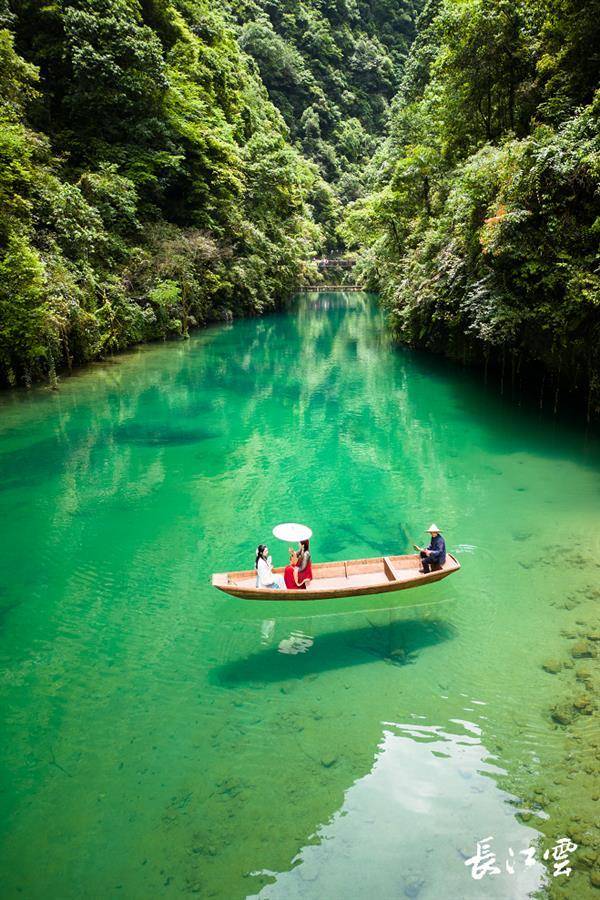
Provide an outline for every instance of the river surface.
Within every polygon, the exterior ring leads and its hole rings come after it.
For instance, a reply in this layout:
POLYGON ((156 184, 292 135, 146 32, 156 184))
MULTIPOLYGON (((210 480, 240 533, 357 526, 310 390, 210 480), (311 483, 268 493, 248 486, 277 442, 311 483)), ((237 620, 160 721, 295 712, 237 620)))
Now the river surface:
MULTIPOLYGON (((546 658, 565 658, 565 629, 587 626, 598 587, 600 468, 599 443, 575 426, 560 426, 484 386, 479 377, 427 356, 392 348, 373 297, 355 293, 305 295, 286 313, 209 328, 185 342, 142 348, 62 380, 60 390, 5 395, 0 401, 1 695, 5 734, 1 746, 3 812, 0 822, 3 898, 261 898, 311 900, 524 898, 551 882, 540 849, 556 842, 578 803, 561 777, 569 734, 548 712, 568 683, 541 668, 546 658), (315 561, 406 553, 435 519, 463 569, 439 584, 382 597, 303 604, 253 603, 231 599, 210 587, 211 572, 252 567, 255 543, 267 541, 276 564, 285 563, 286 547, 270 536, 281 520, 311 524, 315 561), (475 880, 470 859, 487 838, 499 872, 475 880)), ((563 875, 564 896, 587 896, 587 874, 576 891, 563 875)))

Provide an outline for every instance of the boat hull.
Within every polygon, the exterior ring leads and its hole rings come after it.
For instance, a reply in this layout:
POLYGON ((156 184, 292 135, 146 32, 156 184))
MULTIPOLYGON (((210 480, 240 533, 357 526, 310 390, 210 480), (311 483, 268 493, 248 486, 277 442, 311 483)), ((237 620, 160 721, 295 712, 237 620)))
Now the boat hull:
MULTIPOLYGON (((255 584, 256 575, 254 570, 213 574, 212 579, 213 586, 233 597, 250 600, 285 602, 304 602, 325 599, 340 599, 357 596, 395 592, 421 586, 439 581, 460 569, 460 563, 449 553, 442 569, 426 574, 419 573, 420 558, 417 554, 400 556, 380 557, 319 564, 313 565, 313 579, 308 589, 291 590, 287 589, 257 588, 255 584)), ((283 568, 274 568, 274 573, 283 575, 283 568)))

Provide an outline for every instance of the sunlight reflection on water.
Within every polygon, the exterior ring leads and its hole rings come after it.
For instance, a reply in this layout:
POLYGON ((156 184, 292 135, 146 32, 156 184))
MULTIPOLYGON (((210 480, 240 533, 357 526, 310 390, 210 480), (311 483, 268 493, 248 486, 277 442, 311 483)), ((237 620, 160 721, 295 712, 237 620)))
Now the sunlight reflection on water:
POLYGON ((540 833, 515 819, 512 796, 498 788, 494 776, 503 774, 479 739, 480 728, 470 722, 455 722, 465 727, 454 734, 432 725, 386 723, 373 769, 346 791, 342 807, 313 835, 285 873, 257 872, 253 875, 269 876, 269 884, 251 897, 273 900, 291 900, 334 896, 352 900, 372 896, 391 896, 390 884, 396 884, 396 896, 432 900, 444 897, 478 900, 496 898, 522 900, 542 883, 543 865, 526 866, 518 852, 534 845, 540 833), (476 841, 490 836, 501 821, 502 831, 492 843, 502 872, 483 881, 474 880, 464 862, 475 853, 476 841), (510 860, 509 847, 516 856, 514 875, 505 870, 504 861, 510 860))

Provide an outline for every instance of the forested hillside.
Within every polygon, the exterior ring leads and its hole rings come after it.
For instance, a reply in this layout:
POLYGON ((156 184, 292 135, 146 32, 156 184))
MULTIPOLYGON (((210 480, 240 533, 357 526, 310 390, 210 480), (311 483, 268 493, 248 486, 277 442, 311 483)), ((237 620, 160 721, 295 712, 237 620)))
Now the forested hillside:
POLYGON ((406 66, 401 88, 394 101, 388 137, 371 165, 372 192, 368 200, 357 200, 346 213, 345 234, 349 244, 362 250, 361 271, 366 282, 381 289, 392 316, 393 327, 401 340, 464 360, 495 365, 504 384, 522 382, 535 387, 541 405, 557 408, 566 387, 586 402, 589 417, 600 409, 600 133, 600 3, 576 0, 429 0, 418 23, 418 34, 406 66))
POLYGON ((208 0, 78 0, 46 5, 30 0, 14 0, 2 13, 0 41, 0 380, 14 385, 53 375, 58 368, 89 360, 141 340, 182 333, 208 319, 270 308, 296 284, 321 238, 308 205, 319 174, 290 144, 287 128, 248 57, 240 50, 232 27, 208 0))
POLYGON ((240 46, 254 58, 271 99, 284 116, 292 137, 305 156, 316 162, 323 180, 315 204, 316 215, 325 232, 328 250, 340 247, 340 237, 336 229, 347 203, 363 195, 366 187, 366 166, 379 144, 388 120, 389 104, 399 89, 405 59, 415 35, 415 22, 424 0, 292 0, 229 0, 229 7, 237 22, 240 46))
POLYGON ((234 0, 222 6, 203 0, 70 0, 45 5, 31 0, 0 1, 0 383, 20 384, 48 376, 53 381, 56 371, 147 339, 187 334, 189 328, 211 319, 271 309, 311 271, 309 261, 317 251, 334 248, 344 204, 362 194, 364 166, 382 136, 389 102, 399 87, 403 61, 413 37, 416 3, 385 0, 304 0, 234 0))
POLYGON ((557 406, 564 387, 586 397, 589 415, 600 408, 599 118, 600 0, 301 0, 229 0, 218 6, 206 0, 72 0, 44 5, 31 0, 0 1, 0 382, 19 385, 143 340, 187 334, 189 328, 209 320, 271 309, 311 272, 310 258, 323 251, 360 253, 359 273, 366 285, 381 290, 399 340, 498 369, 504 381, 534 383, 542 405, 557 406))

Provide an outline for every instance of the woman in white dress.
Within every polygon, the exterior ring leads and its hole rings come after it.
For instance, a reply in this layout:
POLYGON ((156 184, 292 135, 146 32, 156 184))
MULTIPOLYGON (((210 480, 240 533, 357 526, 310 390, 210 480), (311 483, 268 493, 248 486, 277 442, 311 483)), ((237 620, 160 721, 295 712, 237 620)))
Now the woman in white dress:
POLYGON ((255 567, 257 574, 256 586, 259 588, 282 589, 284 585, 282 576, 273 573, 272 564, 272 560, 268 553, 268 546, 261 544, 257 546, 255 567))

